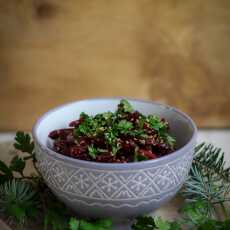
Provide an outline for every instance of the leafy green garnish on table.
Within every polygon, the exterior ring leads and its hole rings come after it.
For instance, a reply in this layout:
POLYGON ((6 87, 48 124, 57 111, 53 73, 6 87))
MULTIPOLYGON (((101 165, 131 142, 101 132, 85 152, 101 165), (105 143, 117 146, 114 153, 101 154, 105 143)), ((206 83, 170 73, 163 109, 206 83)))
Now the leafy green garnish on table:
POLYGON ((202 201, 197 201, 190 203, 186 203, 180 211, 182 217, 179 219, 173 221, 169 221, 161 218, 162 217, 157 217, 145 216, 137 218, 132 227, 133 230, 180 230, 184 229, 201 230, 225 230, 230 229, 230 218, 223 221, 217 220, 208 216, 207 213, 206 203, 202 201))
POLYGON ((198 226, 197 230, 229 230, 230 228, 230 219, 224 221, 220 221, 211 219, 209 220, 208 220, 204 223, 199 226, 198 226))
POLYGON ((13 178, 13 174, 11 169, 2 161, 0 161, 0 185, 8 181, 13 178))
POLYGON ((156 225, 156 229, 163 230, 180 230, 181 228, 179 223, 175 221, 169 221, 165 220, 160 217, 158 217, 154 218, 154 220, 156 225))
POLYGON ((155 219, 150 216, 140 216, 136 218, 135 222, 132 226, 132 229, 135 230, 151 230, 155 228, 156 226, 156 225, 154 220, 155 219))
POLYGON ((69 222, 69 224, 70 230, 110 230, 112 227, 112 221, 108 219, 103 219, 91 221, 81 219, 77 219, 72 217, 69 222))
MULTIPOLYGON (((6 165, 4 162, 0 161, 0 184, 2 184, 14 178, 21 179, 32 179, 32 177, 28 177, 24 175, 24 171, 26 164, 27 160, 32 160, 35 170, 36 168, 36 162, 34 150, 34 144, 29 135, 23 132, 20 131, 16 133, 14 147, 18 150, 23 153, 21 156, 17 155, 12 158, 10 164, 6 165), (17 173, 18 174, 20 175, 18 177, 17 173)), ((37 173, 40 175, 39 171, 37 169, 37 173)))
POLYGON ((20 131, 19 130, 16 134, 14 146, 15 148, 23 152, 24 152, 28 153, 32 155, 34 150, 34 144, 32 140, 31 142, 31 138, 30 135, 20 131))
POLYGON ((23 173, 25 166, 26 165, 25 160, 24 160, 18 156, 15 156, 11 161, 10 166, 10 170, 13 171, 20 173, 22 176, 23 174, 23 173))

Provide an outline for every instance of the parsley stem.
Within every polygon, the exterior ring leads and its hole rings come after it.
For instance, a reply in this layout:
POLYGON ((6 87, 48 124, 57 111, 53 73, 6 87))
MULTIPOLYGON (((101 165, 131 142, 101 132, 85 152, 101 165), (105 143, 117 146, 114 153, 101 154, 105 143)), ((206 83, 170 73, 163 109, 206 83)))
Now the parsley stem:
POLYGON ((37 173, 41 178, 42 176, 36 164, 37 161, 36 160, 34 156, 32 162, 35 169, 37 173))

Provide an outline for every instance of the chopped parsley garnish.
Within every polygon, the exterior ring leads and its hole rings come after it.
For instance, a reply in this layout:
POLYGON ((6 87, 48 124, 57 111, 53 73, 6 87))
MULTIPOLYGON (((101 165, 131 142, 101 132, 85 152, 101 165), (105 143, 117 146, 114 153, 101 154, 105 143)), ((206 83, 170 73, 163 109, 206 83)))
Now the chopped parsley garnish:
POLYGON ((126 134, 133 128, 133 124, 130 122, 125 120, 121 120, 121 122, 120 120, 117 126, 118 130, 122 133, 126 134))
POLYGON ((174 150, 175 140, 169 133, 169 126, 168 122, 155 115, 150 115, 146 116, 137 111, 135 111, 130 103, 126 99, 122 99, 118 105, 117 111, 113 112, 108 111, 91 116, 83 112, 80 114, 80 118, 75 122, 74 129, 54 132, 53 137, 56 141, 55 146, 57 151, 63 154, 68 155, 71 151, 71 156, 80 159, 99 161, 126 162, 138 161, 152 159, 169 153, 174 150), (66 140, 66 146, 63 144, 66 140), (136 151, 137 147, 140 151, 136 151))
POLYGON ((122 99, 120 102, 120 104, 118 106, 118 111, 120 109, 121 112, 129 113, 133 112, 133 109, 131 105, 126 99, 122 99))
POLYGON ((88 146, 88 152, 90 156, 94 159, 95 159, 99 152, 96 147, 95 148, 92 144, 91 146, 88 146))

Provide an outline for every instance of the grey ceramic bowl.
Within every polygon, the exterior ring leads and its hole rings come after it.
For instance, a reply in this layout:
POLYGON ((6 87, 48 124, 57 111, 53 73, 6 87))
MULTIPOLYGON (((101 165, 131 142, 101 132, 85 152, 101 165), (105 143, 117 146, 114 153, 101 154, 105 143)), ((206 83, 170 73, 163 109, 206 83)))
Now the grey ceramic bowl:
POLYGON ((83 111, 92 115, 102 112, 115 110, 121 98, 101 98, 78 101, 63 105, 52 110, 43 115, 37 122, 33 129, 33 137, 35 142, 36 156, 38 163, 38 167, 46 183, 55 194, 61 200, 78 214, 89 217, 103 217, 122 218, 126 217, 131 218, 141 214, 147 213, 156 209, 173 197, 181 187, 185 180, 191 165, 194 146, 196 142, 197 130, 196 126, 192 120, 187 115, 176 109, 171 107, 153 102, 133 99, 128 99, 134 108, 144 114, 155 114, 165 118, 169 121, 172 134, 176 137, 178 150, 171 154, 157 159, 133 163, 101 163, 91 162, 70 158, 59 154, 53 151, 48 136, 49 132, 56 129, 67 127, 70 121, 74 120, 79 117, 80 113, 83 111))

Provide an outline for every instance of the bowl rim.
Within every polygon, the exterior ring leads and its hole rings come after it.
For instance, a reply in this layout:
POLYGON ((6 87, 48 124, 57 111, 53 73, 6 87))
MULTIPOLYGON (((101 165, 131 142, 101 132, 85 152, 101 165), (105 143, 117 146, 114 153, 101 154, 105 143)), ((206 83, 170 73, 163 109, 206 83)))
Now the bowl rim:
POLYGON ((198 131, 197 127, 194 121, 187 114, 176 108, 168 105, 150 100, 140 99, 129 97, 99 97, 95 98, 91 98, 76 100, 62 104, 49 110, 41 116, 37 120, 33 126, 32 131, 32 135, 34 142, 38 144, 43 150, 45 149, 47 154, 57 159, 62 160, 73 163, 92 166, 95 167, 100 166, 108 168, 116 166, 119 166, 120 169, 125 168, 128 166, 136 166, 154 164, 160 164, 161 162, 174 160, 178 157, 183 157, 186 153, 187 150, 193 149, 197 139, 197 135, 198 131), (42 144, 37 133, 40 123, 48 116, 52 113, 64 108, 65 107, 79 102, 90 101, 113 100, 120 100, 122 99, 126 99, 129 101, 146 103, 155 105, 163 107, 166 109, 172 110, 184 117, 190 124, 193 130, 193 133, 189 141, 183 146, 177 150, 169 154, 155 159, 137 162, 121 163, 105 163, 92 161, 82 160, 74 158, 69 157, 61 154, 54 151, 46 145, 42 144))

